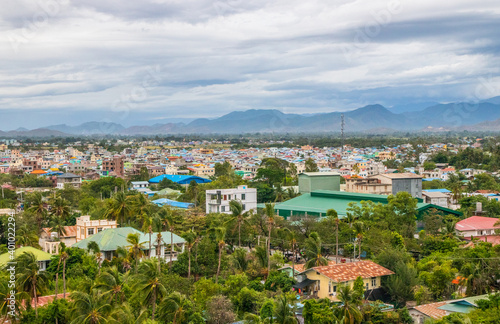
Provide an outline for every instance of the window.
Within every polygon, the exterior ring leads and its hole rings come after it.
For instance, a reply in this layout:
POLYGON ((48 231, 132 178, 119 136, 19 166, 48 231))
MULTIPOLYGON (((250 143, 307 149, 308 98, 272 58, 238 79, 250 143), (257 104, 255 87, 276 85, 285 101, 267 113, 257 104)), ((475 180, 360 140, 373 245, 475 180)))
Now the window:
POLYGON ((94 228, 89 228, 88 231, 88 235, 93 235, 94 233, 94 228))
POLYGON ((211 200, 216 200, 217 199, 217 195, 213 194, 211 196, 211 200))
POLYGON ((245 194, 241 194, 241 200, 245 200, 246 199, 246 195, 245 194))
POLYGON ((101 232, 103 229, 104 228, 97 228, 97 233, 101 232))
POLYGON ((245 204, 242 204, 243 211, 244 210, 246 209, 245 204))
POLYGON ((81 229, 81 236, 84 236, 85 234, 85 233, 84 229, 81 229))
POLYGON ((231 200, 231 195, 228 195, 228 200, 231 200))
POLYGON ((337 285, 333 286, 333 292, 336 293, 337 291, 337 286, 335 286, 337 285))
POLYGON ((366 283, 366 290, 369 290, 369 285, 370 284, 366 283))
POLYGON ((227 195, 224 195, 224 200, 227 200, 227 195))
POLYGON ((224 212, 225 212, 225 206, 221 206, 221 211, 224 212))
POLYGON ((372 287, 375 287, 376 285, 376 277, 372 277, 371 280, 372 287))

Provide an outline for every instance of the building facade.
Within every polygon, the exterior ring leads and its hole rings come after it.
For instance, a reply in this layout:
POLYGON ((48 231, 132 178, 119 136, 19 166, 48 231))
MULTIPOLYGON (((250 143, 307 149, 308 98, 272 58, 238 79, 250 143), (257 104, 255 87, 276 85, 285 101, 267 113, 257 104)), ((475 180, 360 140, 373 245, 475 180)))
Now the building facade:
POLYGON ((229 202, 232 200, 236 200, 240 202, 243 206, 243 213, 252 210, 256 210, 257 206, 257 188, 249 188, 245 185, 243 185, 233 189, 222 189, 206 190, 206 213, 223 213, 230 214, 229 202))

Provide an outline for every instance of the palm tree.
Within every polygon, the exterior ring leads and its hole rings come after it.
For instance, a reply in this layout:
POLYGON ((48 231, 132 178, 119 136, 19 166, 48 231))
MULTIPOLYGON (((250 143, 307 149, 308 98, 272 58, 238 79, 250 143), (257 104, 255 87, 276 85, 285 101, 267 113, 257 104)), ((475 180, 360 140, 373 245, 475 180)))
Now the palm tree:
POLYGON ((128 272, 124 274, 121 273, 116 266, 111 266, 113 267, 108 268, 102 273, 97 277, 94 288, 102 291, 103 295, 110 295, 109 301, 115 300, 118 304, 119 299, 122 303, 123 302, 125 295, 123 287, 128 278, 128 272))
POLYGON ((51 226, 50 231, 52 232, 56 232, 59 238, 63 237, 67 234, 66 231, 65 224, 64 220, 60 217, 53 217, 53 218, 51 221, 51 226))
POLYGON ((69 216, 71 212, 71 210, 68 201, 61 197, 57 197, 52 200, 51 205, 52 209, 51 210, 51 216, 55 216, 62 219, 62 220, 66 220, 69 216))
POLYGON ((241 225, 245 223, 247 218, 248 218, 248 213, 243 213, 244 209, 242 203, 236 200, 233 200, 229 202, 229 207, 232 214, 232 217, 227 221, 230 222, 236 222, 236 224, 238 228, 238 247, 241 247, 241 225))
POLYGON ((26 293, 29 297, 29 304, 34 300, 35 313, 38 317, 37 305, 38 301, 38 296, 47 289, 49 279, 48 274, 44 271, 39 271, 39 268, 36 256, 31 252, 26 252, 17 257, 17 266, 18 272, 16 280, 16 288, 26 293))
POLYGON ((333 209, 328 209, 326 215, 327 213, 327 217, 330 217, 335 222, 336 226, 336 264, 338 264, 339 244, 338 237, 339 225, 340 219, 339 221, 338 213, 333 209))
POLYGON ((116 257, 121 259, 121 261, 122 267, 124 271, 128 271, 131 269, 130 258, 129 254, 127 249, 123 247, 118 247, 115 253, 116 257))
POLYGON ((164 224, 167 228, 171 235, 170 246, 171 249, 170 254, 170 261, 169 268, 171 268, 173 263, 174 244, 173 243, 173 232, 175 229, 175 220, 171 210, 167 208, 168 209, 165 209, 166 212, 163 221, 164 224))
POLYGON ((99 245, 94 241, 90 241, 87 245, 87 249, 89 252, 92 251, 96 257, 96 259, 98 267, 98 274, 99 276, 100 272, 102 261, 102 253, 101 253, 99 245))
MULTIPOLYGON (((58 297, 58 291, 59 275, 59 271, 61 263, 62 261, 63 263, 63 277, 64 281, 63 286, 66 287, 65 278, 65 267, 66 259, 68 258, 68 254, 66 253, 66 249, 65 245, 61 242, 61 249, 58 260, 58 264, 56 273, 55 288, 55 295, 54 299, 56 300, 58 297)), ((64 296, 65 298, 65 294, 64 292, 64 296)))
POLYGON ((270 257, 271 253, 271 235, 272 229, 275 223, 275 219, 274 204, 266 203, 265 208, 265 213, 267 217, 268 233, 267 251, 268 255, 268 268, 267 270, 269 275, 271 268, 271 259, 270 257))
POLYGON ((239 248, 235 250, 233 255, 234 257, 233 261, 234 267, 242 272, 244 272, 248 269, 249 261, 247 257, 247 252, 244 248, 239 248))
POLYGON ((35 230, 31 229, 28 225, 29 224, 22 224, 16 231, 16 245, 17 247, 26 246, 39 247, 39 238, 35 230))
POLYGON ((295 276, 295 261, 296 253, 297 237, 295 232, 289 230, 288 233, 288 237, 292 253, 292 274, 294 278, 295 276))
POLYGON ((187 307, 189 307, 189 300, 182 294, 178 292, 174 292, 169 295, 165 297, 162 301, 159 306, 159 314, 158 318, 165 323, 168 322, 173 324, 177 324, 184 323, 186 319, 187 313, 187 307))
POLYGON ((361 245, 365 229, 365 226, 363 222, 362 221, 358 221, 353 224, 354 226, 354 230, 356 234, 357 240, 358 238, 358 244, 359 250, 358 257, 360 261, 361 259, 361 245))
POLYGON ((125 220, 129 215, 132 209, 131 204, 131 198, 127 197, 124 192, 118 192, 109 200, 109 204, 105 215, 108 218, 114 218, 117 222, 120 221, 120 225, 123 226, 125 220))
POLYGON ((39 192, 34 192, 30 198, 30 206, 27 210, 28 212, 33 213, 36 217, 36 221, 38 225, 38 228, 40 229, 42 228, 41 224, 47 213, 47 211, 45 207, 45 203, 44 203, 42 194, 39 192))
POLYGON ((322 254, 322 244, 321 240, 319 236, 316 232, 312 232, 309 237, 305 242, 305 255, 308 260, 305 266, 307 269, 320 266, 328 265, 328 261, 322 254))
POLYGON ((161 299, 165 296, 167 292, 165 287, 161 279, 161 274, 158 270, 158 264, 159 260, 153 259, 149 259, 144 261, 140 265, 140 270, 136 276, 136 284, 134 285, 134 289, 146 306, 147 305, 152 305, 152 321, 155 317, 156 303, 157 299, 161 299))
POLYGON ((144 256, 142 249, 142 247, 143 243, 140 243, 140 238, 139 234, 129 233, 127 236, 127 242, 130 243, 129 252, 134 258, 135 260, 135 273, 137 273, 138 267, 138 260, 144 256))
POLYGON ((356 307, 354 297, 354 290, 348 285, 343 285, 339 288, 339 292, 337 296, 342 305, 336 309, 336 314, 337 318, 344 318, 344 324, 356 324, 361 323, 362 317, 360 310, 356 307))
POLYGON ((253 252, 256 258, 258 264, 260 265, 261 269, 266 269, 268 265, 268 261, 269 257, 267 249, 267 247, 260 246, 256 246, 253 252))
POLYGON ((218 256, 218 265, 216 277, 216 283, 218 283, 218 279, 220 272, 222 253, 223 249, 225 245, 225 241, 226 229, 222 227, 216 229, 216 239, 218 246, 219 251, 218 256))
POLYGON ((297 318, 295 317, 294 306, 288 298, 286 294, 282 294, 277 300, 276 305, 274 312, 274 316, 273 323, 282 324, 297 324, 298 322, 297 318))
POLYGON ((191 230, 185 233, 184 232, 183 238, 184 238, 188 253, 188 279, 190 279, 191 271, 191 261, 192 249, 195 244, 197 241, 197 236, 195 232, 191 230))
POLYGON ((150 252, 151 254, 152 242, 152 236, 153 232, 152 225, 153 227, 154 218, 152 217, 148 214, 144 214, 143 217, 143 224, 142 229, 143 231, 147 231, 149 235, 149 247, 148 258, 150 258, 151 257, 150 252))
POLYGON ((71 324, 101 324, 108 323, 108 318, 112 311, 112 305, 108 302, 107 298, 108 297, 95 290, 89 294, 81 291, 76 291, 72 293, 71 298, 74 304, 73 317, 71 324))

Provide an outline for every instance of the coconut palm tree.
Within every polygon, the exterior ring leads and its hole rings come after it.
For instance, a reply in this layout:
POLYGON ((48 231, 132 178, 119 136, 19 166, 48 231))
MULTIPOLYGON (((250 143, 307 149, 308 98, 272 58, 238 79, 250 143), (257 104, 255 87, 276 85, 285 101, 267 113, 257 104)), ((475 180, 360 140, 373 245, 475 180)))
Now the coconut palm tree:
POLYGON ((87 249, 89 252, 92 251, 96 257, 96 259, 98 267, 98 274, 99 276, 100 272, 102 262, 102 258, 103 256, 100 250, 100 248, 98 244, 94 241, 90 241, 87 245, 87 249))
POLYGON ((34 247, 39 248, 39 238, 36 232, 37 231, 33 229, 27 224, 22 224, 16 231, 16 245, 17 247, 26 246, 30 246, 34 247))
POLYGON ((328 261, 322 254, 322 244, 321 240, 319 236, 316 232, 312 232, 309 237, 305 242, 305 255, 308 260, 305 265, 306 269, 314 267, 323 266, 328 265, 328 261))
POLYGON ((56 270, 55 291, 55 295, 54 299, 56 300, 58 297, 58 293, 59 275, 59 271, 61 264, 62 262, 63 264, 63 274, 64 298, 65 296, 65 289, 66 285, 65 278, 65 269, 66 259, 68 258, 68 254, 66 252, 66 248, 63 242, 59 245, 61 246, 61 250, 59 254, 57 270, 56 270))
POLYGON ((182 294, 178 292, 174 292, 164 298, 161 302, 158 310, 159 314, 158 319, 165 323, 168 322, 173 324, 177 324, 184 323, 188 314, 187 313, 188 308, 190 303, 188 298, 182 294))
POLYGON ((357 240, 358 240, 358 246, 359 250, 358 257, 361 261, 361 245, 365 230, 365 224, 361 221, 356 221, 353 225, 357 240))
POLYGON ((129 244, 130 244, 129 248, 129 252, 133 257, 135 261, 135 273, 137 273, 138 267, 138 260, 144 256, 143 250, 142 252, 143 243, 140 243, 140 238, 139 234, 129 233, 126 239, 129 244))
POLYGON ((332 219, 336 225, 336 264, 338 264, 339 247, 338 234, 339 229, 339 225, 340 219, 339 221, 338 213, 333 209, 328 209, 326 214, 328 215, 326 216, 332 219))
POLYGON ((123 287, 127 280, 129 272, 122 274, 116 266, 112 266, 101 273, 96 279, 94 288, 100 291, 105 295, 109 296, 109 302, 114 300, 116 303, 123 302, 125 295, 123 287))
POLYGON ((38 296, 46 290, 48 286, 49 280, 48 274, 44 271, 40 271, 36 256, 31 252, 26 252, 16 258, 18 271, 16 281, 16 288, 21 291, 27 294, 30 303, 34 300, 35 313, 38 317, 37 305, 38 301, 38 296))
POLYGON ((342 304, 336 310, 336 314, 337 318, 344 318, 344 324, 356 324, 361 323, 362 319, 362 314, 360 310, 356 307, 355 302, 354 294, 355 294, 354 290, 348 285, 343 285, 339 288, 339 292, 337 297, 342 304))
POLYGON ((108 323, 108 319, 113 309, 111 303, 110 305, 107 298, 108 297, 95 290, 90 293, 91 294, 79 291, 72 292, 71 299, 73 300, 74 308, 72 314, 72 319, 71 324, 101 324, 108 323))
POLYGON ((234 256, 233 261, 234 267, 242 272, 244 272, 248 269, 249 261, 247 257, 247 252, 244 248, 239 248, 234 251, 233 258, 234 256))
POLYGON ((47 213, 47 209, 45 207, 45 203, 44 203, 42 194, 39 192, 34 192, 30 197, 30 207, 26 210, 29 212, 35 215, 37 224, 38 224, 38 228, 41 229, 42 228, 41 224, 43 220, 44 220, 47 213))
POLYGON ((225 241, 226 229, 222 227, 220 227, 216 229, 216 239, 218 246, 219 251, 218 256, 218 265, 216 277, 216 283, 218 283, 218 279, 220 272, 221 262, 222 256, 222 252, 225 246, 225 241))
POLYGON ((295 316, 295 306, 292 301, 288 298, 286 294, 282 294, 277 300, 276 305, 274 312, 274 316, 273 323, 282 324, 296 324, 299 322, 295 316))
POLYGON ((52 232, 56 232, 59 238, 64 237, 67 233, 66 234, 65 221, 60 217, 56 216, 54 217, 53 217, 50 223, 51 227, 50 230, 52 232))
POLYGON ((197 236, 195 232, 191 230, 183 234, 183 236, 187 250, 188 254, 188 279, 190 279, 191 271, 191 261, 192 249, 197 241, 197 236))
POLYGON ((271 268, 271 257, 270 259, 271 251, 271 234, 273 227, 275 223, 275 219, 274 204, 266 203, 265 208, 265 213, 267 217, 268 233, 267 251, 268 255, 268 267, 267 271, 268 275, 269 275, 271 268))
POLYGON ((141 262, 138 273, 135 277, 136 283, 134 289, 144 304, 144 306, 152 305, 152 315, 151 319, 154 320, 155 316, 156 306, 157 299, 162 299, 166 295, 167 291, 161 279, 161 274, 158 270, 158 262, 160 261, 153 258, 141 262))
POLYGON ((51 205, 52 209, 51 210, 50 215, 53 216, 60 218, 65 221, 69 216, 71 212, 70 206, 68 201, 63 198, 59 196, 53 199, 52 198, 51 205))
POLYGON ((175 229, 175 221, 174 216, 172 212, 169 208, 166 208, 165 211, 163 220, 163 224, 164 224, 171 235, 170 246, 171 249, 170 254, 170 259, 169 268, 171 268, 173 263, 174 244, 173 243, 173 232, 175 229))
POLYGON ((123 226, 125 221, 129 216, 132 210, 132 206, 131 199, 133 198, 128 197, 122 192, 117 192, 109 201, 108 206, 105 215, 108 218, 113 218, 123 226))
POLYGON ((229 207, 232 214, 232 217, 227 221, 230 222, 236 222, 236 226, 238 227, 238 247, 241 247, 241 225, 245 223, 246 223, 249 213, 243 213, 244 209, 242 203, 236 200, 233 200, 229 202, 229 207))

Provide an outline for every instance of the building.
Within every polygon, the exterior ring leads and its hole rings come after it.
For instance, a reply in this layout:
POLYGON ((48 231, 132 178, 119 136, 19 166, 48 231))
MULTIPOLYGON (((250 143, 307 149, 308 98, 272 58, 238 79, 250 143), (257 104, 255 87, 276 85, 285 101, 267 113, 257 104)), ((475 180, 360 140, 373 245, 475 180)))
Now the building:
POLYGON ((249 188, 245 185, 241 185, 234 189, 222 189, 206 190, 206 213, 223 213, 230 214, 229 202, 232 200, 236 200, 240 202, 243 206, 243 211, 245 212, 257 209, 257 188, 249 188))
POLYGON ((365 293, 369 294, 381 288, 381 278, 395 273, 369 260, 355 262, 335 264, 325 266, 315 267, 306 270, 299 274, 297 283, 293 287, 301 296, 312 296, 318 298, 327 298, 333 301, 338 301, 337 294, 341 285, 348 285, 352 287, 355 280, 360 276, 363 280, 365 288, 365 293))
MULTIPOLYGON (((38 266, 40 271, 45 271, 49 265, 52 255, 40 250, 33 247, 28 246, 26 247, 21 247, 16 249, 14 253, 15 259, 24 253, 33 253, 37 260, 38 266)), ((11 255, 8 251, 0 256, 0 268, 7 266, 8 262, 11 262, 11 255)))
POLYGON ((117 176, 119 177, 123 177, 124 175, 124 162, 122 157, 118 156, 115 156, 111 159, 107 159, 102 162, 102 169, 103 171, 112 172, 117 176))
POLYGON ((455 229, 457 234, 465 238, 480 237, 487 238, 485 237, 499 235, 500 229, 500 219, 480 216, 473 216, 460 221, 455 224, 455 229))
POLYGON ((171 250, 171 241, 175 245, 173 254, 172 255, 172 261, 177 260, 177 254, 184 252, 185 240, 179 236, 169 232, 153 233, 150 236, 149 233, 143 233, 131 227, 123 227, 119 228, 112 228, 106 229, 92 236, 78 242, 72 246, 83 249, 87 249, 88 244, 91 242, 96 242, 106 260, 111 260, 119 247, 125 248, 131 246, 127 239, 128 234, 135 234, 139 235, 139 242, 146 257, 147 256, 156 256, 158 247, 160 250, 160 257, 168 261, 170 260, 171 250), (160 242, 158 245, 158 238, 160 238, 160 242), (151 242, 151 251, 149 248, 151 242))
POLYGON ((165 174, 153 178, 149 180, 150 185, 151 184, 156 184, 160 182, 165 179, 169 180, 182 185, 188 185, 193 181, 200 184, 201 183, 208 183, 212 181, 209 179, 204 178, 196 176, 186 175, 175 175, 165 174))
POLYGON ((212 176, 215 174, 215 169, 206 165, 202 164, 198 164, 187 168, 191 171, 193 172, 195 176, 203 177, 207 177, 212 176))
POLYGON ((84 215, 86 216, 81 216, 76 219, 76 242, 78 242, 85 239, 106 229, 117 228, 117 222, 110 220, 91 220, 89 215, 84 215))
POLYGON ((4 209, 0 209, 0 217, 1 215, 14 216, 16 212, 15 209, 3 208, 4 209))
POLYGON ((422 176, 411 173, 392 173, 388 174, 380 174, 368 177, 371 179, 379 179, 381 184, 387 184, 392 186, 392 194, 395 195, 399 192, 404 191, 410 193, 413 197, 418 198, 422 198, 422 176))
POLYGON ((335 172, 305 172, 298 175, 299 193, 309 193, 316 190, 323 190, 340 191, 340 174, 335 172))
POLYGON ((358 193, 373 194, 388 195, 392 194, 392 185, 387 183, 382 183, 380 179, 374 178, 349 177, 345 179, 346 181, 346 187, 345 191, 349 192, 358 193))
POLYGON ((61 235, 56 232, 51 232, 51 228, 43 228, 39 238, 39 245, 42 247, 43 251, 52 254, 59 254, 59 248, 61 243, 64 243, 66 247, 72 246, 76 241, 77 226, 75 225, 73 226, 64 226, 64 233, 61 235))
POLYGON ((444 301, 420 305, 409 308, 409 313, 415 324, 424 324, 428 320, 439 320, 453 313, 458 313, 465 314, 469 313, 478 307, 477 302, 478 300, 487 299, 489 295, 481 295, 461 299, 444 301))
POLYGON ((424 202, 448 208, 449 204, 450 196, 447 194, 443 192, 439 191, 423 191, 422 193, 422 197, 424 200, 424 202))
MULTIPOLYGON (((332 209, 336 210, 340 218, 346 217, 350 202, 359 204, 363 201, 371 201, 375 203, 388 204, 388 195, 379 195, 355 193, 337 191, 319 190, 310 193, 305 193, 297 197, 284 202, 275 204, 275 210, 278 215, 287 219, 291 217, 325 217, 328 209, 332 209)), ((458 211, 431 204, 424 203, 422 199, 417 198, 417 218, 421 220, 425 212, 431 209, 435 209, 444 214, 452 214, 460 217, 463 214, 458 211)))
POLYGON ((80 176, 70 173, 64 173, 56 177, 56 188, 60 189, 64 189, 64 185, 68 184, 78 189, 81 187, 82 179, 80 176))
POLYGON ((131 190, 136 190, 144 188, 148 188, 149 186, 149 182, 147 181, 131 181, 131 190))

